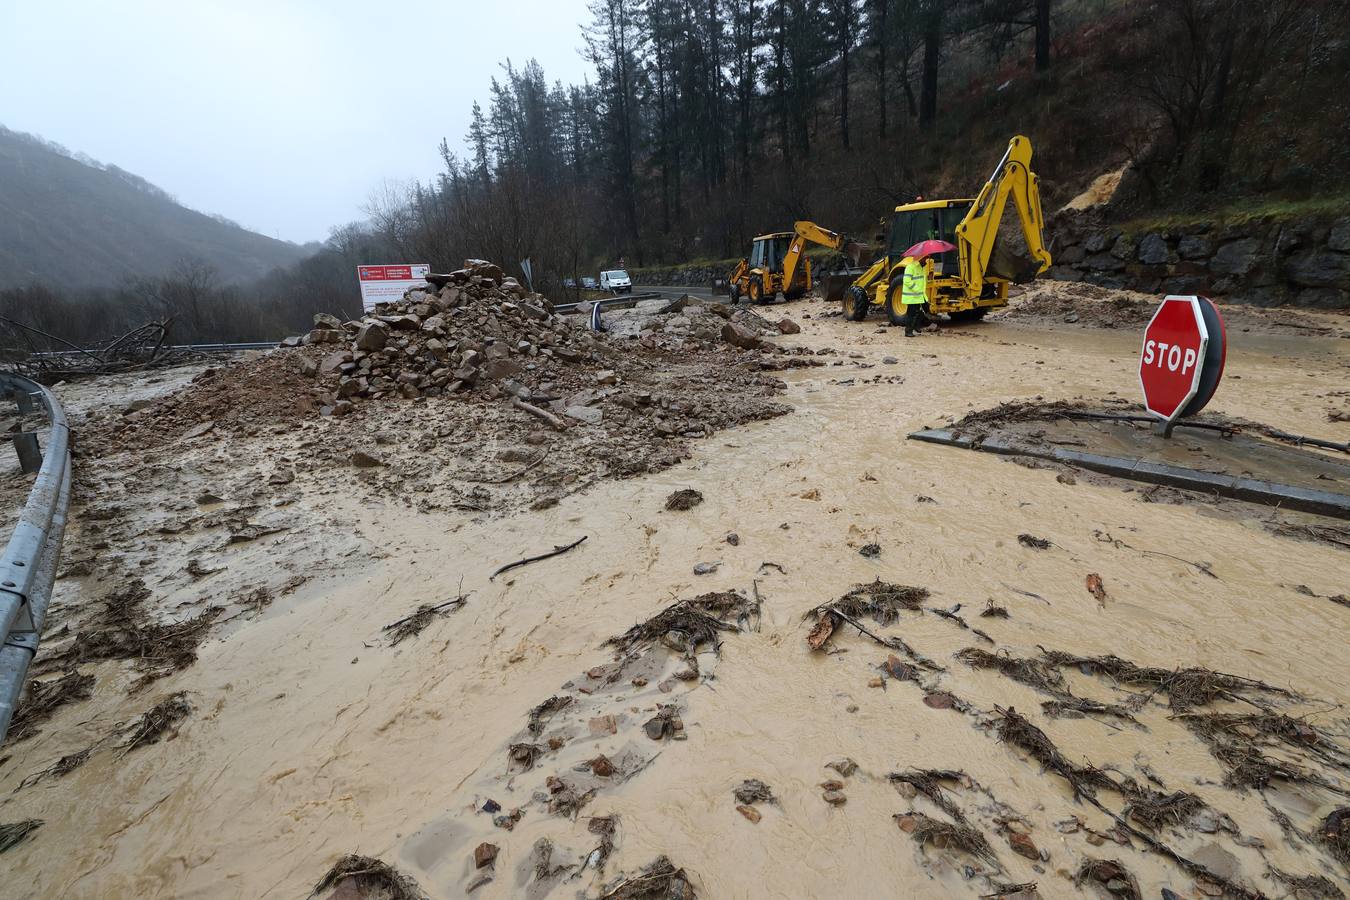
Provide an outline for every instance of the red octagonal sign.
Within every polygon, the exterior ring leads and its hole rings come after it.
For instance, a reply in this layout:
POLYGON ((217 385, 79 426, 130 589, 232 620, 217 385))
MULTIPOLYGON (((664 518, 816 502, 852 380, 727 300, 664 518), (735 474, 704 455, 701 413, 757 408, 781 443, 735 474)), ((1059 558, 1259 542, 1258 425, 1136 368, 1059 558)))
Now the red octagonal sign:
POLYGON ((1168 425, 1181 417, 1193 415, 1201 410, 1213 395, 1221 378, 1226 356, 1226 333, 1222 319, 1213 303, 1207 297, 1171 295, 1165 298, 1146 328, 1140 359, 1139 375, 1147 410, 1168 425))

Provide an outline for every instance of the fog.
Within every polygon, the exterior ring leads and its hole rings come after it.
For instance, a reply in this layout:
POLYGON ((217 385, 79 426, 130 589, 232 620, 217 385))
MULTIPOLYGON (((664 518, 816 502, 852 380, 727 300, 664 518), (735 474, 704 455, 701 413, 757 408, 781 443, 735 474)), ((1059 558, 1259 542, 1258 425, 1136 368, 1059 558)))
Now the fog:
POLYGON ((323 239, 330 227, 359 218, 366 199, 383 181, 432 177, 441 166, 436 147, 443 136, 460 152, 473 100, 486 101, 491 80, 508 57, 517 65, 536 57, 551 81, 580 82, 590 68, 581 57, 580 23, 588 19, 585 1, 484 3, 395 0, 378 4, 333 0, 227 0, 84 2, 0 0, 0 125, 37 134, 146 178, 197 210, 221 214, 262 233, 298 242, 323 239))

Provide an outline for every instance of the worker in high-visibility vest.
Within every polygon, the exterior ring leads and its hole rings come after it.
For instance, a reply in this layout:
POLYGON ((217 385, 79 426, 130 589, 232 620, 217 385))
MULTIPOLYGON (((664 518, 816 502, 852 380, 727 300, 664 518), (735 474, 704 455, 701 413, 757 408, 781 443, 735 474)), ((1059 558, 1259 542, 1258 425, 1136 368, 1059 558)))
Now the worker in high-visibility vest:
POLYGON ((924 305, 927 301, 927 269, 921 257, 906 257, 902 262, 904 267, 903 274, 901 301, 905 308, 905 337, 914 337, 916 327, 921 327, 921 322, 925 318, 924 305))

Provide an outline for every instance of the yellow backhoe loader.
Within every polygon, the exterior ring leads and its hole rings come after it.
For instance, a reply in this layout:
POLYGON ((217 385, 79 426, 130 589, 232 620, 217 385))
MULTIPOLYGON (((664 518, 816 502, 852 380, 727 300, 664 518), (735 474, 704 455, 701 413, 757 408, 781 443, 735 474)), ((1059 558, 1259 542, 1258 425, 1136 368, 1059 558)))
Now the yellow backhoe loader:
POLYGON ((948 314, 954 321, 979 320, 991 309, 1007 306, 1008 283, 1026 283, 1049 268, 1053 261, 1044 244, 1044 228, 1037 177, 1030 169, 1032 150, 1029 139, 1021 135, 1011 138, 1006 153, 975 199, 923 201, 895 207, 886 252, 845 291, 842 301, 844 318, 861 322, 873 306, 883 307, 891 324, 900 324, 905 312, 900 302, 904 251, 923 240, 941 240, 953 245, 956 249, 927 258, 929 311, 948 314), (997 242, 1000 224, 1010 195, 1015 206, 1030 259, 1020 259, 997 242))
POLYGON ((811 261, 803 253, 807 241, 837 250, 844 248, 848 238, 807 221, 797 221, 793 231, 760 235, 754 238, 750 258, 741 260, 729 279, 730 298, 736 303, 743 295, 752 303, 773 300, 780 291, 787 300, 798 299, 813 288, 811 261))

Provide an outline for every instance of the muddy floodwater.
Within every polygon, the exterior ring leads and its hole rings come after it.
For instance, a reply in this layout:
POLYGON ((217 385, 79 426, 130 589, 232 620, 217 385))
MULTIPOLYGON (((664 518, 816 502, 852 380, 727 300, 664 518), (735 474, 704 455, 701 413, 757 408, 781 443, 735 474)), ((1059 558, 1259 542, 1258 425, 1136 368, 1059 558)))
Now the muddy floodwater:
MULTIPOLYGON (((99 677, 88 699, 60 707, 32 737, 0 747, 0 824, 38 818, 45 824, 3 855, 5 897, 305 897, 338 858, 351 852, 385 861, 434 897, 596 897, 665 855, 702 897, 982 896, 1031 882, 1042 896, 1126 896, 1131 876, 1144 896, 1222 894, 1220 883, 1157 852, 999 730, 1009 709, 1035 723, 1071 764, 1199 799, 1199 814, 1141 831, 1225 881, 1268 896, 1293 895, 1277 872, 1346 886, 1347 870, 1314 834, 1350 788, 1349 771, 1325 762, 1348 754, 1347 606, 1329 599, 1350 591, 1350 554, 1343 546, 1273 534, 1258 508, 1219 511, 1203 500, 1148 503, 1141 487, 908 440, 905 435, 1008 400, 1136 397, 1138 333, 993 321, 908 339, 879 322, 847 323, 811 301, 778 307, 804 327, 784 343, 837 350, 825 366, 781 372, 792 413, 696 440, 692 459, 658 474, 600 481, 547 509, 500 514, 418 508, 347 469, 310 470, 266 493, 278 454, 301 459, 315 451, 290 432, 199 443, 146 463, 134 454, 85 460, 66 555, 116 565, 116 576, 67 573, 44 646, 63 647, 62 625, 131 576, 143 580, 165 622, 211 603, 222 607, 193 662, 145 684, 143 662, 87 659, 77 665, 99 677), (1228 695, 1189 710, 1083 663, 1057 668, 1064 690, 1129 710, 1130 715, 1050 715, 1041 704, 1059 696, 956 656, 968 647, 1019 660, 1050 651, 1171 670, 1202 666, 1294 694, 1228 695), (1249 712, 1261 707, 1303 716, 1333 739, 1319 760, 1268 750, 1325 782, 1242 787, 1182 713, 1249 712), (627 650, 604 643, 679 601, 728 590, 760 603, 758 614, 685 653, 661 640, 627 650), (890 622, 858 619, 878 637, 900 636, 912 657, 842 624, 818 652, 808 648, 812 609, 876 579, 929 592, 890 622), (173 525, 186 508, 223 509, 247 494, 257 506, 249 520, 281 529, 234 543, 173 525), (180 691, 192 710, 157 740, 128 748, 126 729, 156 703, 180 691), (948 837, 915 841, 915 817, 972 828, 989 846, 985 856, 948 837), (385 625, 462 595, 415 634, 393 645, 385 625), (935 799, 888 774, 956 769, 935 799), (1086 860, 1115 860, 1129 877, 1075 882, 1086 860), (574 550, 495 576, 498 567, 586 536, 574 550), (732 794, 748 778, 764 782, 775 799, 742 805, 732 794), (89 758, 71 771, 22 781, 89 747, 89 758), (705 498, 688 510, 665 510, 667 496, 688 488, 705 498), (122 524, 113 532, 87 511, 115 509, 122 524), (474 849, 497 845, 496 861, 478 869, 474 849), (530 718, 531 710, 560 695, 563 705, 530 718), (898 676, 890 655, 918 677, 898 676)), ((1350 343, 1345 338, 1234 332, 1213 410, 1292 432, 1345 442, 1350 343)), ((66 388, 71 408, 130 400, 186 382, 141 378, 66 388)), ((1095 795, 1116 814, 1128 804, 1112 789, 1095 795)))

